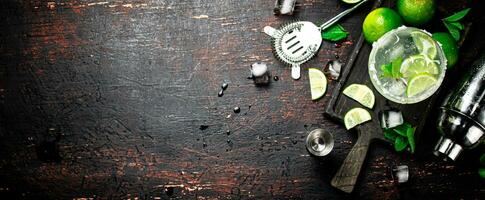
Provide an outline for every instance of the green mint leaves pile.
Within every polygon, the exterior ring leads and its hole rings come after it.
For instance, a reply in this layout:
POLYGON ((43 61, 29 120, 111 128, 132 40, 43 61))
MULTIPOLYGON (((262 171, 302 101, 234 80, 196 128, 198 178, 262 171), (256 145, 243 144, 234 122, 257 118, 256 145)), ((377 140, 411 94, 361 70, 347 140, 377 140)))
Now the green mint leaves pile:
POLYGON ((464 28, 464 25, 460 22, 459 21, 467 15, 470 10, 470 8, 467 8, 452 15, 443 19, 442 20, 444 24, 452 36, 456 41, 459 41, 460 39, 460 30, 461 32, 464 28))
POLYGON ((322 38, 326 40, 335 41, 333 42, 338 41, 346 38, 348 35, 349 34, 341 25, 337 24, 338 25, 334 25, 322 31, 322 38))
POLYGON ((384 137, 394 142, 394 147, 397 152, 403 151, 406 147, 410 146, 410 152, 414 154, 416 146, 414 135, 416 127, 412 127, 412 125, 406 122, 403 123, 403 124, 393 128, 387 129, 383 129, 384 133, 384 137))

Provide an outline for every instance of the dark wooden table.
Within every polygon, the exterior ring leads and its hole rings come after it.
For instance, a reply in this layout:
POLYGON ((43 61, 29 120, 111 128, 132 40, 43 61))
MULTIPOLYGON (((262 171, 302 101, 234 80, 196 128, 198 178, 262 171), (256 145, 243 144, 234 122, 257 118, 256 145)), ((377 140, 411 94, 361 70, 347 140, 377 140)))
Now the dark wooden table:
MULTIPOLYGON (((0 193, 3 197, 34 199, 71 199, 75 198, 116 199, 333 199, 343 198, 354 199, 483 199, 485 195, 484 181, 477 176, 478 162, 476 150, 466 154, 460 162, 448 163, 435 160, 430 153, 437 137, 432 116, 415 155, 395 153, 392 148, 384 144, 372 145, 354 193, 348 195, 333 189, 329 182, 355 141, 355 135, 322 115, 328 96, 316 102, 310 100, 308 77, 305 72, 299 81, 291 80, 288 69, 274 59, 268 39, 261 31, 265 25, 275 26, 295 18, 321 23, 345 9, 346 5, 337 0, 301 1, 295 17, 275 17, 272 13, 274 1, 204 0, 200 1, 100 0, 1 0, 0 7, 0 193), (316 159, 307 154, 304 143, 307 131, 318 127, 328 129, 336 138, 335 150, 326 159, 316 159), (281 78, 267 87, 256 87, 247 79, 250 64, 257 61, 269 62, 271 73, 281 78), (411 171, 410 182, 398 185, 391 179, 390 166, 408 165, 411 171), (223 97, 216 96, 223 81, 230 84, 223 97), (239 114, 232 111, 237 105, 242 109, 239 114)), ((448 13, 472 6, 477 10, 469 19, 474 25, 462 49, 460 64, 451 72, 442 92, 446 90, 482 49, 484 38, 482 4, 461 0, 438 8, 448 13)), ((345 62, 361 30, 361 24, 367 12, 363 9, 340 22, 351 33, 347 40, 338 44, 325 42, 317 57, 304 66, 321 68, 336 57, 345 62)), ((334 83, 330 82, 330 92, 334 83)))

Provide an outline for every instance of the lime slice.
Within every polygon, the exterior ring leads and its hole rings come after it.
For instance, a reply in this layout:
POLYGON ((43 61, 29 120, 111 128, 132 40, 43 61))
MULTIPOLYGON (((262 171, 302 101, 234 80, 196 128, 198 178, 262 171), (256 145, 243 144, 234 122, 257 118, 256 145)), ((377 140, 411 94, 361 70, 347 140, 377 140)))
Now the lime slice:
POLYGON ((323 72, 315 68, 309 68, 308 73, 309 71, 309 77, 311 92, 311 96, 312 100, 316 100, 322 97, 325 93, 327 85, 327 81, 325 76, 323 72))
POLYGON ((409 80, 406 92, 407 96, 410 97, 414 96, 432 87, 437 81, 437 79, 432 76, 428 74, 422 74, 414 77, 409 80))
POLYGON ((343 94, 365 106, 371 109, 374 105, 375 101, 375 97, 371 89, 365 85, 357 84, 351 84, 351 85, 345 88, 343 92, 343 94))
POLYGON ((360 2, 362 0, 341 0, 344 2, 350 4, 352 4, 360 2))
POLYGON ((405 59, 401 65, 400 71, 402 75, 406 78, 415 76, 419 74, 426 73, 427 73, 435 75, 439 73, 439 68, 435 61, 432 60, 423 55, 414 55, 405 59))
POLYGON ((411 36, 414 42, 420 53, 426 55, 430 58, 433 59, 436 57, 437 53, 437 48, 435 44, 434 39, 429 35, 425 33, 418 31, 416 31, 411 33, 411 36))
POLYGON ((346 113, 344 117, 344 123, 347 130, 348 130, 358 125, 371 120, 371 116, 369 112, 366 110, 362 108, 353 108, 346 113))

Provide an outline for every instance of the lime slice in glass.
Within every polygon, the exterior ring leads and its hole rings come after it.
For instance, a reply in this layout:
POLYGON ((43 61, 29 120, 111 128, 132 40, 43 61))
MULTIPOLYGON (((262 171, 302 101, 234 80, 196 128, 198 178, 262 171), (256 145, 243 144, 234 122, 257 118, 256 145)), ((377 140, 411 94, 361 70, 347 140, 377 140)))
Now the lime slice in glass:
POLYGON ((416 31, 411 33, 411 36, 416 46, 420 53, 426 55, 430 58, 433 59, 436 57, 437 53, 437 48, 435 44, 434 39, 429 35, 420 31, 416 31))
POLYGON ((366 110, 362 108, 353 108, 346 113, 344 117, 344 123, 347 130, 348 130, 358 125, 371 120, 371 116, 369 112, 366 110))
POLYGON ((432 87, 437 81, 437 79, 432 76, 428 74, 423 74, 415 76, 409 80, 406 92, 407 96, 410 97, 414 96, 432 87))
POLYGON ((351 85, 345 88, 343 92, 343 94, 354 100, 358 102, 364 106, 369 108, 372 109, 374 105, 375 101, 375 97, 371 89, 365 85, 357 84, 351 84, 351 85))
POLYGON ((325 76, 323 72, 315 68, 309 68, 308 73, 309 71, 309 77, 311 92, 311 96, 312 100, 316 100, 322 97, 325 93, 327 85, 327 81, 325 76))
POLYGON ((432 60, 423 55, 414 55, 407 58, 402 62, 400 70, 401 74, 406 78, 411 77, 418 75, 418 74, 427 73, 435 75, 439 73, 439 68, 435 61, 432 60))

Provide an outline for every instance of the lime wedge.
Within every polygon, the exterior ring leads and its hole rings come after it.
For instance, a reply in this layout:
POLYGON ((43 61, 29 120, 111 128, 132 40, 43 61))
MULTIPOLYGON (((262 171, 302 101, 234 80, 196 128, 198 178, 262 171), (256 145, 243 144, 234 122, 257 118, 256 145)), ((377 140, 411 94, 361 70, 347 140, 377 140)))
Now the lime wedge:
POLYGON ((419 74, 426 73, 427 73, 435 75, 439 73, 439 68, 435 61, 432 60, 423 55, 414 55, 405 59, 401 65, 400 71, 402 75, 406 78, 415 76, 419 74))
POLYGON ((352 4, 360 2, 362 0, 341 0, 344 2, 350 4, 352 4))
POLYGON ((327 81, 325 76, 323 72, 315 68, 309 68, 308 73, 309 71, 309 77, 311 92, 311 96, 312 100, 316 100, 322 97, 325 93, 327 85, 327 81))
POLYGON ((411 32, 411 36, 416 46, 420 53, 426 55, 430 58, 433 59, 436 57, 437 53, 437 48, 435 44, 436 44, 433 38, 429 35, 425 33, 419 31, 411 32))
POLYGON ((344 123, 347 130, 348 130, 358 125, 371 120, 371 116, 369 112, 366 110, 362 108, 353 108, 346 113, 344 117, 344 123))
POLYGON ((414 96, 432 87, 437 81, 437 79, 432 76, 428 74, 422 74, 414 77, 409 80, 406 92, 407 96, 410 97, 414 96))
POLYGON ((370 108, 371 110, 374 105, 375 101, 375 97, 371 89, 365 85, 357 84, 351 84, 351 85, 345 88, 343 92, 343 94, 354 100, 358 102, 364 106, 370 108))

